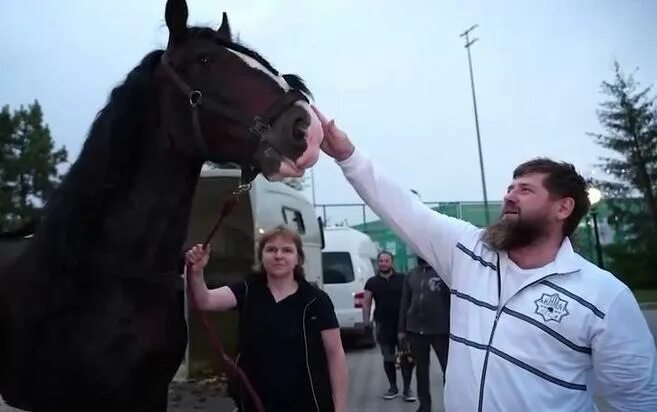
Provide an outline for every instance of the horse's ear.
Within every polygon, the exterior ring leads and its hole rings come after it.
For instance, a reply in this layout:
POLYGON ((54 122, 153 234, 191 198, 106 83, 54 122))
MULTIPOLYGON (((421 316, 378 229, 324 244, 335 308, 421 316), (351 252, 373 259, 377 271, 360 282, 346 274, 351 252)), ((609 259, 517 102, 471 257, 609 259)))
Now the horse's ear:
POLYGON ((169 32, 169 46, 181 40, 185 36, 187 29, 188 8, 185 0, 168 0, 166 4, 165 13, 165 19, 169 32))
POLYGON ((217 33, 224 38, 229 41, 232 39, 231 31, 228 19, 227 13, 223 12, 221 26, 217 29, 217 33))

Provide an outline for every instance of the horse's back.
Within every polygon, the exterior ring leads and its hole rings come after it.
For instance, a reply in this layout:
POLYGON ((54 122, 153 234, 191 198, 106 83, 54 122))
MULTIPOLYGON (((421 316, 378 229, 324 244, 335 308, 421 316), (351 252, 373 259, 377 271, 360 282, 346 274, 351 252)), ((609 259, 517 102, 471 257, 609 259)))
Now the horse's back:
POLYGON ((8 299, 15 291, 15 283, 12 278, 16 278, 11 274, 15 271, 14 267, 27 248, 31 239, 25 236, 21 233, 14 232, 10 233, 0 233, 0 338, 0 376, 4 368, 5 362, 3 362, 5 353, 3 351, 6 347, 7 336, 6 331, 9 316, 8 299))
POLYGON ((15 262, 18 258, 25 250, 30 240, 30 238, 19 237, 21 238, 0 238, 0 279, 1 279, 6 269, 15 262))
POLYGON ((28 291, 30 285, 21 281, 26 278, 25 271, 36 262, 27 258, 26 254, 31 242, 31 237, 18 237, 5 234, 0 238, 0 393, 7 404, 25 410, 31 410, 32 406, 21 385, 16 385, 28 371, 16 365, 23 364, 21 352, 27 352, 31 346, 29 340, 23 340, 23 334, 29 333, 32 328, 24 316, 36 309, 41 305, 27 305, 23 311, 17 310, 21 305, 16 303, 30 300, 28 295, 36 290, 28 291), (24 344, 17 344, 17 339, 21 339, 24 344))
MULTIPOLYGON (((150 402, 152 395, 147 389, 159 380, 163 381, 157 387, 167 388, 169 377, 175 373, 184 353, 186 334, 184 315, 179 307, 179 297, 169 286, 141 284, 137 281, 95 277, 96 273, 90 271, 86 277, 60 276, 53 274, 43 260, 32 258, 39 246, 35 243, 27 248, 23 244, 23 252, 7 270, 2 280, 9 288, 0 291, 0 392, 7 402, 22 409, 48 405, 66 406, 65 410, 75 410, 81 404, 108 406, 109 410, 122 410, 127 405, 137 405, 150 402), (161 287, 169 291, 162 294, 161 287)), ((156 398, 166 397, 166 391, 156 398)))

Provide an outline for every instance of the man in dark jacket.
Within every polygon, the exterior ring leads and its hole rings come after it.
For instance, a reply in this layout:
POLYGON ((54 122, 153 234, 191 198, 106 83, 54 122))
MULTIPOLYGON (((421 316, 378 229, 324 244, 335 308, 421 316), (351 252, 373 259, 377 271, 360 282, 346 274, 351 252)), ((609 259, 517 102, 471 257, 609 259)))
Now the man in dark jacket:
POLYGON ((429 383, 430 346, 434 349, 439 361, 443 374, 443 381, 448 358, 449 328, 450 291, 434 269, 421 258, 417 257, 418 265, 405 277, 399 317, 399 340, 409 342, 416 365, 417 392, 420 403, 419 412, 431 412, 431 400, 429 383))

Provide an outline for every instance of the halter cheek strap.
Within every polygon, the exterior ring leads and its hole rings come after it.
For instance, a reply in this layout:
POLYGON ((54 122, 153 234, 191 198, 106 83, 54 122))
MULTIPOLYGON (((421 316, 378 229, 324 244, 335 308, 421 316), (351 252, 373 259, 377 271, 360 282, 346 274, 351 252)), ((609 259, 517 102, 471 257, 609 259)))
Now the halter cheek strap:
POLYGON ((295 89, 289 90, 275 102, 269 108, 263 115, 250 117, 242 112, 217 100, 204 96, 200 90, 194 89, 182 79, 173 67, 167 53, 162 53, 161 62, 163 67, 168 76, 180 90, 187 96, 192 112, 192 124, 194 131, 195 144, 203 157, 212 161, 213 157, 208 149, 206 141, 203 136, 199 112, 199 108, 214 112, 229 120, 244 126, 248 132, 244 155, 241 164, 242 182, 247 183, 251 181, 257 176, 258 172, 253 156, 261 142, 265 142, 271 147, 280 152, 268 138, 273 124, 281 115, 298 101, 308 101, 307 96, 295 89))

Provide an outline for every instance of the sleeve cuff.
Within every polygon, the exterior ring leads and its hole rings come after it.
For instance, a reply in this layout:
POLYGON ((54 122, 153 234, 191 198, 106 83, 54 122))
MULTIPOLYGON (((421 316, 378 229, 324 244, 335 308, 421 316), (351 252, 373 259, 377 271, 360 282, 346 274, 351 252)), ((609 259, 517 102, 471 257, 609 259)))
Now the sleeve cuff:
POLYGON ((346 169, 352 168, 360 163, 366 156, 357 149, 354 146, 354 150, 349 157, 341 161, 335 161, 341 168, 346 169))

